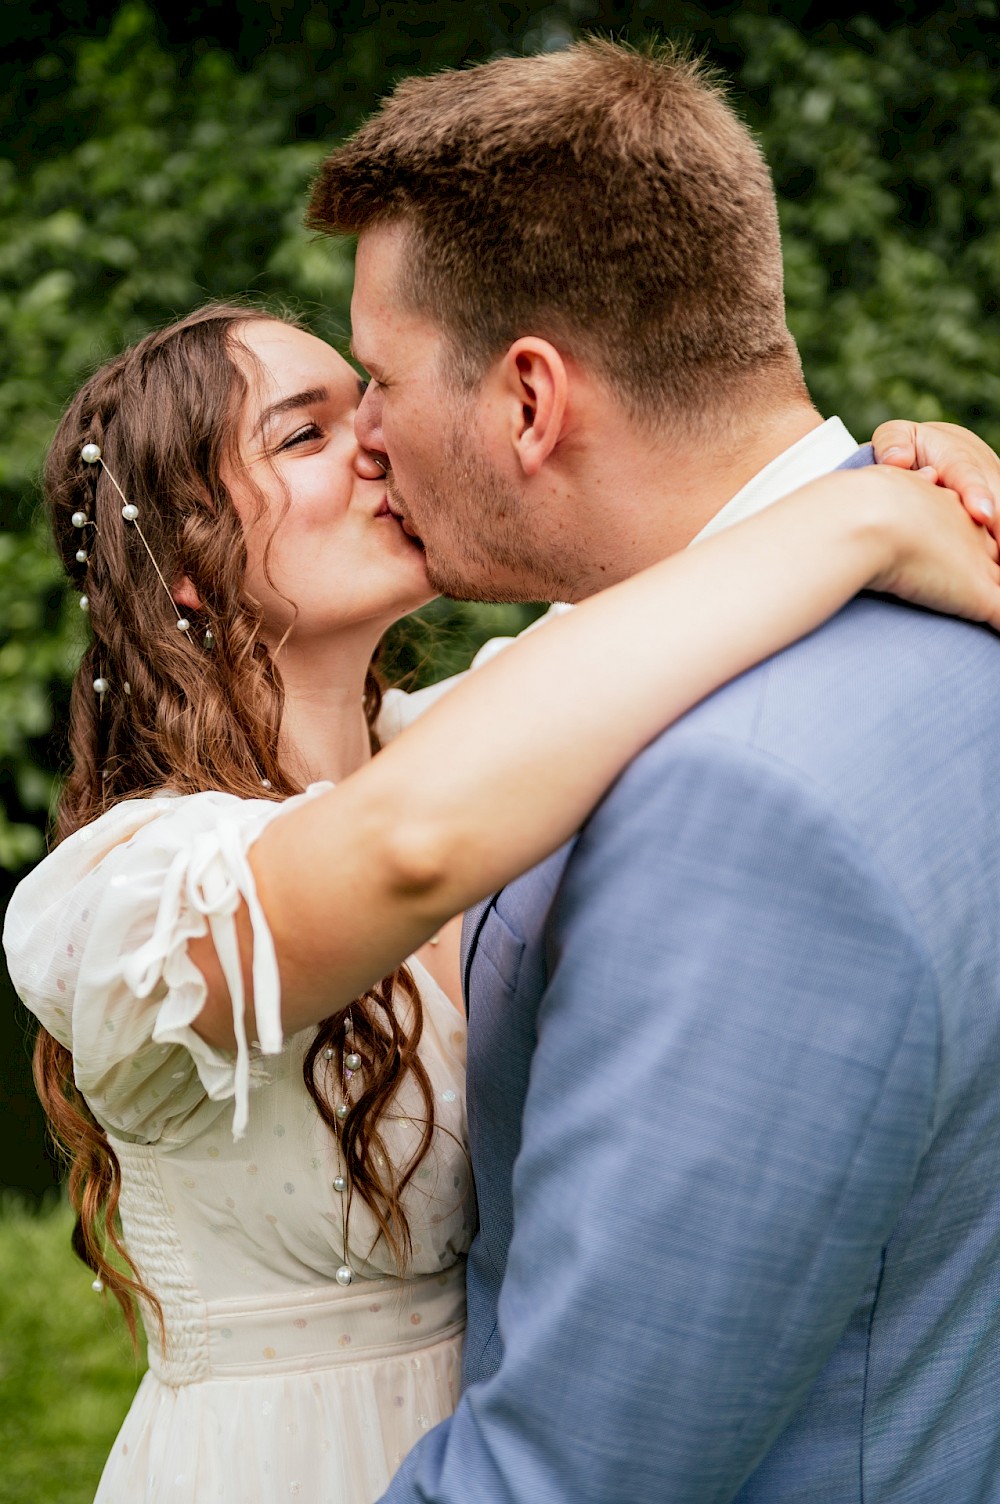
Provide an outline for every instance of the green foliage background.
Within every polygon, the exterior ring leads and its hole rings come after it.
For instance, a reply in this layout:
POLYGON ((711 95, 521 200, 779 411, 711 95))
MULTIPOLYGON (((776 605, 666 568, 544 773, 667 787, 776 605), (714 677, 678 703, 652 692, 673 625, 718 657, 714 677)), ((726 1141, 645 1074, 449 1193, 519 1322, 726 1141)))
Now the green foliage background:
MULTIPOLYGON (((36 521, 40 461, 63 404, 88 369, 120 346, 210 298, 246 293, 286 300, 323 336, 345 344, 352 265, 351 248, 310 238, 299 223, 307 183, 322 156, 403 74, 559 45, 589 29, 639 40, 651 33, 689 38, 732 78, 734 100, 760 135, 775 173, 785 233, 788 309, 818 406, 842 415, 860 438, 889 414, 964 421, 1000 448, 1000 55, 997 0, 867 6, 864 14, 791 0, 775 15, 770 0, 700 6, 673 0, 445 3, 441 0, 294 0, 95 4, 85 0, 6 0, 0 18, 0 510, 0 900, 40 851, 54 777, 62 762, 66 691, 84 629, 36 521)), ((22 1211, 0 1217, 0 1430, 4 1451, 0 1501, 89 1499, 137 1372, 69 1254, 65 1212, 31 1220, 22 1211)), ((0 1182, 38 1197, 53 1180, 28 1075, 26 1018, 9 992, 0 1002, 0 1182)), ((391 645, 392 661, 418 681, 460 667, 479 640, 524 620, 519 610, 437 604, 391 645)))

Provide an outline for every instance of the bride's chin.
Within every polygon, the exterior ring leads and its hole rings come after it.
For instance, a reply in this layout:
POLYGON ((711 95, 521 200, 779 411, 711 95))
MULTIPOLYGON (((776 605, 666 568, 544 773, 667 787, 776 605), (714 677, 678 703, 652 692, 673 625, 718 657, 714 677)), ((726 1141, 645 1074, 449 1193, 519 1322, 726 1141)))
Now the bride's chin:
POLYGON ((423 589, 407 594, 405 598, 401 598, 396 607, 392 618, 393 622, 397 622, 414 613, 438 598, 439 593, 425 580, 423 589))

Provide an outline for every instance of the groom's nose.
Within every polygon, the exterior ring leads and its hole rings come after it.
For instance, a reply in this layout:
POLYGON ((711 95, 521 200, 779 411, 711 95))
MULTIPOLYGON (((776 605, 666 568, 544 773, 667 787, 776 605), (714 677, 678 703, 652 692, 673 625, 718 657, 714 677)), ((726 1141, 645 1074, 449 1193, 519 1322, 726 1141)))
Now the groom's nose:
POLYGON ((376 383, 372 382, 367 387, 356 411, 354 423, 356 436, 359 444, 362 448, 381 457, 384 453, 384 446, 382 434, 382 403, 381 394, 376 383))

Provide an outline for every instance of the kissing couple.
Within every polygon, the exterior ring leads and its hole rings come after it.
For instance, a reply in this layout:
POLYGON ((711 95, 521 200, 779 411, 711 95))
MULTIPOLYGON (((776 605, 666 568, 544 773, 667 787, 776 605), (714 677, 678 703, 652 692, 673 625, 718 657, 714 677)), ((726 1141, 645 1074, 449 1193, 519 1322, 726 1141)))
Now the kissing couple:
POLYGON ((963 431, 891 424, 874 453, 812 407, 785 319, 775 195, 758 147, 710 77, 684 57, 591 40, 558 52, 406 81, 319 172, 309 223, 358 240, 352 340, 369 382, 296 324, 248 307, 210 306, 145 339, 97 371, 70 403, 48 456, 44 489, 56 541, 91 627, 72 698, 71 755, 53 851, 16 892, 4 937, 16 988, 40 1021, 35 1074, 48 1115, 70 1150, 77 1248, 132 1322, 140 1301, 150 1366, 106 1466, 97 1500, 354 1504, 703 1504, 996 1499, 1000 1425, 1000 815, 994 795, 1000 704, 1000 578, 992 522, 1000 475, 995 456, 963 431), (380 684, 372 659, 384 629, 438 591, 478 599, 575 603, 460 679, 407 697, 380 684))

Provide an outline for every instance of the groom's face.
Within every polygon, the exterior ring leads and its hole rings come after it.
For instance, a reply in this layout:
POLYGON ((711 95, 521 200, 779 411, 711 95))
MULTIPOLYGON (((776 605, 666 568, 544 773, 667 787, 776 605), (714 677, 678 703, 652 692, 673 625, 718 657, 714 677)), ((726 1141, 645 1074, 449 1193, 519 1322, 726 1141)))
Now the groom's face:
POLYGON ((383 457, 388 466, 387 485, 390 506, 423 542, 430 584, 438 591, 461 598, 504 601, 544 599, 559 592, 533 565, 532 539, 523 495, 514 469, 503 469, 502 425, 487 382, 472 392, 461 390, 447 372, 451 350, 444 335, 431 320, 413 313, 396 293, 406 243, 402 230, 391 226, 364 231, 359 240, 352 311, 354 353, 372 379, 357 414, 356 431, 360 444, 383 457))

